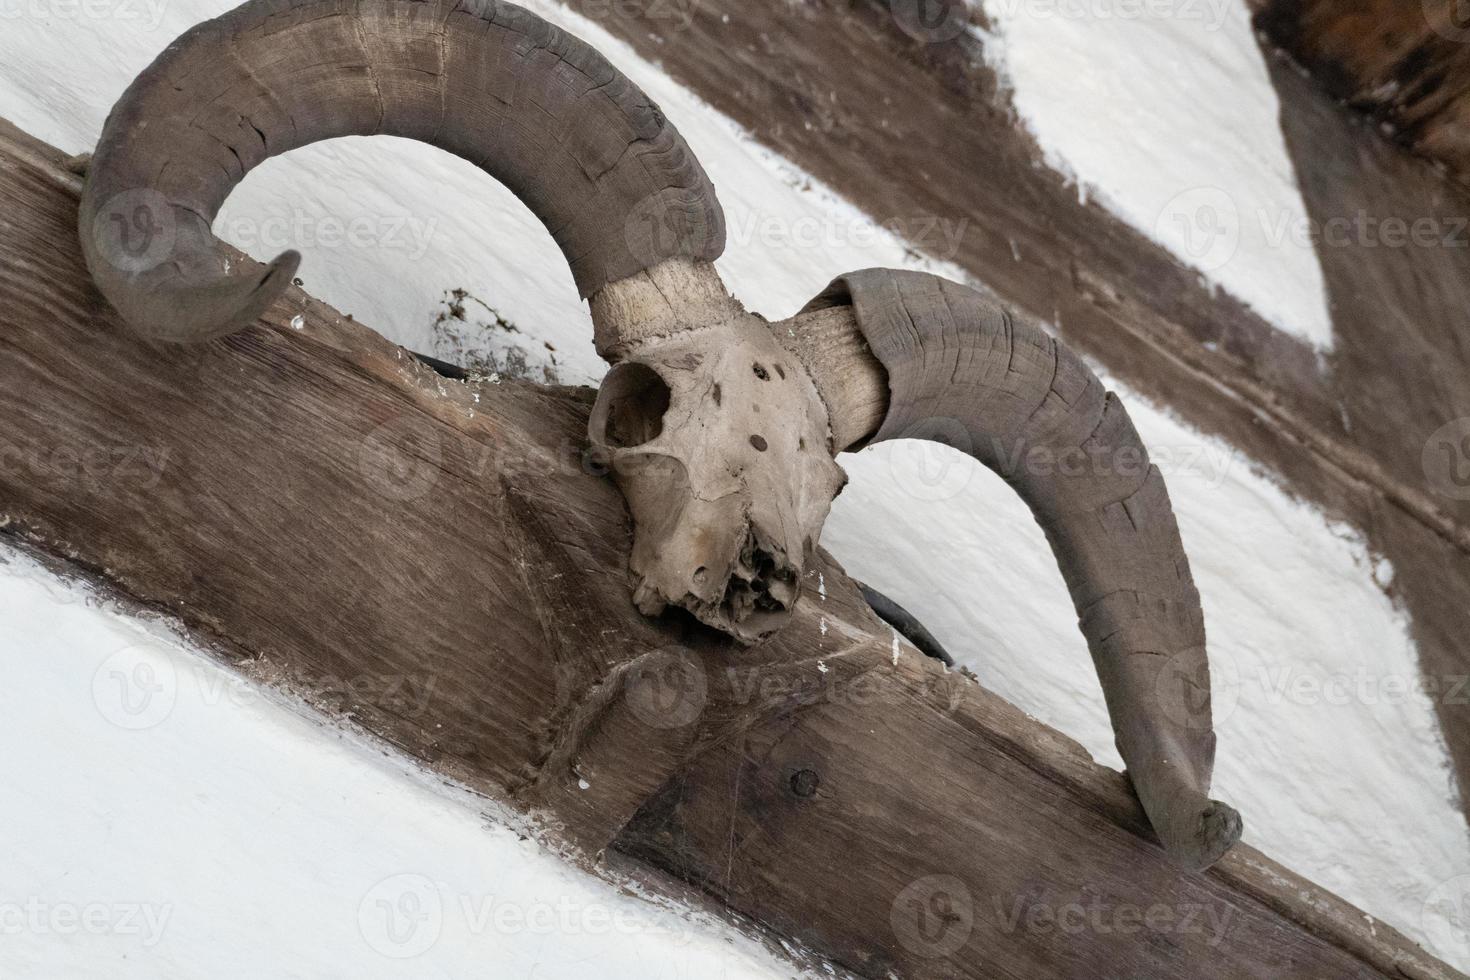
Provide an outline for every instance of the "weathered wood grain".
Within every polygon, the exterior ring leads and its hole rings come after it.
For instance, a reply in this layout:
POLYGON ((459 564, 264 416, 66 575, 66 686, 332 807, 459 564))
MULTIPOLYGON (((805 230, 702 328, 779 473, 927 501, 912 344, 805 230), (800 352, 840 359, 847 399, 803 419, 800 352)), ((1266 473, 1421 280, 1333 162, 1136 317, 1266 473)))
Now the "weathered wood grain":
MULTIPOLYGON (((1313 227, 1340 222, 1430 221, 1443 238, 1391 248, 1375 237, 1319 247, 1336 341, 1334 352, 1322 358, 1225 293, 1208 289, 1197 274, 1051 169, 1022 127, 979 39, 965 33, 927 44, 900 27, 909 0, 751 0, 690 6, 684 18, 659 17, 656 4, 615 5, 597 21, 771 146, 931 255, 953 261, 989 286, 1005 305, 1053 325, 1064 340, 1134 388, 1268 468, 1293 493, 1360 529, 1373 550, 1390 558, 1397 572, 1395 594, 1409 612, 1429 683, 1443 691, 1470 671, 1470 608, 1460 587, 1470 579, 1470 502, 1435 485, 1424 469, 1424 453, 1443 426, 1470 417, 1470 346, 1464 326, 1470 303, 1470 193, 1429 160, 1410 154, 1263 45, 1281 107, 1281 124, 1313 227)), ((1302 8, 1365 25, 1377 11, 1397 10, 1391 24, 1412 26, 1422 11, 1445 15, 1454 0, 1373 0, 1342 4, 1302 2, 1302 8)), ((1441 697, 1435 704, 1463 787, 1470 787, 1470 706, 1441 697)))
POLYGON ((1441 162, 1462 181, 1470 179, 1470 10, 1459 0, 1358 0, 1348 3, 1325 0, 1249 0, 1259 25, 1275 42, 1293 54, 1334 95, 1374 118, 1384 135, 1407 148, 1441 162))
POLYGON ((12 132, 0 133, 0 514, 7 529, 105 580, 122 593, 175 616, 259 675, 346 693, 323 703, 446 774, 543 812, 592 861, 603 844, 701 888, 756 924, 807 943, 834 962, 871 977, 1459 977, 1389 929, 1242 845, 1206 875, 1178 875, 1156 845, 1123 776, 1095 766, 1077 746, 956 673, 902 646, 869 612, 850 581, 824 557, 825 601, 814 589, 776 640, 748 651, 686 618, 642 619, 628 601, 628 520, 614 487, 582 466, 589 391, 442 379, 372 332, 295 291, 254 330, 195 348, 147 344, 125 330, 88 284, 75 239, 76 181, 59 168, 60 155, 12 132), (425 680, 412 703, 385 693, 405 678, 425 680))

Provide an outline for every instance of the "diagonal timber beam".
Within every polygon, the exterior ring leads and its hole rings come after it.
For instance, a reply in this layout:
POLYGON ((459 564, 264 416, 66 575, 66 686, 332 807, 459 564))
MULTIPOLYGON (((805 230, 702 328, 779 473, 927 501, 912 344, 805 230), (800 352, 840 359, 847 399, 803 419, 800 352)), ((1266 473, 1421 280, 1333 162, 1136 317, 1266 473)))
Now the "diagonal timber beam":
POLYGON ((192 348, 141 342, 125 330, 88 283, 75 236, 78 182, 54 149, 0 126, 0 527, 173 617, 259 675, 359 680, 333 709, 444 774, 536 813, 588 863, 610 852, 694 885, 756 926, 803 944, 857 974, 873 977, 1461 977, 1392 930, 1244 845, 1203 875, 1179 875, 1158 847, 1124 777, 1094 764, 1078 746, 956 673, 900 644, 828 556, 811 573, 827 583, 798 604, 792 624, 764 646, 744 649, 685 618, 644 619, 627 600, 628 517, 615 487, 583 466, 589 390, 445 380, 376 334, 297 291, 274 307, 256 330, 192 348), (437 681, 411 708, 382 693, 385 679, 430 675, 437 681), (1056 915, 1078 907, 1130 926, 1061 931, 1056 915))

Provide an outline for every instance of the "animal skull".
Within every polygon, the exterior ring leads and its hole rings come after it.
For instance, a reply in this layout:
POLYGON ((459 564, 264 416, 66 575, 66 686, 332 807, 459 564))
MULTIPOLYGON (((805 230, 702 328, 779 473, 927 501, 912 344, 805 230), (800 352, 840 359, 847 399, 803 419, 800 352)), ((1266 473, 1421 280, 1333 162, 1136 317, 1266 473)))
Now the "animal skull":
POLYGON ((610 371, 602 386, 589 426, 591 442, 629 503, 636 529, 630 567, 638 580, 633 599, 642 613, 656 616, 669 604, 684 607, 705 623, 749 644, 782 627, 800 594, 804 568, 814 550, 831 503, 847 479, 832 457, 827 412, 806 372, 791 353, 779 345, 764 320, 748 315, 639 344, 610 371))
POLYGON ((746 643, 772 632, 789 616, 829 507, 844 478, 831 456, 871 441, 959 432, 973 456, 1000 472, 1041 518, 1089 642, 1133 783, 1165 845, 1186 867, 1205 868, 1240 836, 1239 815, 1207 797, 1215 744, 1209 713, 1188 711, 1168 670, 1196 677, 1204 658, 1204 619, 1161 474, 1132 465, 1039 470, 1025 465, 1030 448, 1087 459, 1147 459, 1126 412, 1084 363, 1043 330, 1019 321, 984 294, 920 273, 870 269, 843 277, 776 332, 728 296, 712 263, 724 252, 725 222, 712 183, 677 130, 646 95, 589 46, 506 0, 254 0, 176 41, 130 87, 107 119, 78 213, 82 248, 98 288, 137 332, 156 340, 197 343, 249 328, 290 284, 300 256, 286 252, 270 266, 225 261, 210 228, 225 200, 247 172, 270 157, 331 137, 384 134, 423 140, 466 158, 516 191, 559 243, 583 299, 590 299, 598 349, 615 365, 599 397, 590 432, 634 512, 636 602, 648 614, 675 603, 746 643), (131 229, 158 229, 140 253, 131 229))

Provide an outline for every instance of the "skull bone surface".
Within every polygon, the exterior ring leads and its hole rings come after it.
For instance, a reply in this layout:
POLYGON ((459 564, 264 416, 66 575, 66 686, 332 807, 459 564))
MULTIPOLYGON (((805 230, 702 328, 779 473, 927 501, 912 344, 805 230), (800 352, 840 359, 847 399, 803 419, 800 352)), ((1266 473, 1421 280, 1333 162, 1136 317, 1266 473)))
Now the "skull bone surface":
POLYGON ((778 343, 764 319, 746 314, 717 325, 696 328, 642 342, 625 354, 604 379, 590 422, 590 440, 628 502, 635 523, 631 568, 637 580, 633 601, 644 615, 658 615, 669 605, 681 606, 705 623, 746 643, 755 643, 785 624, 801 591, 804 572, 834 498, 847 478, 832 457, 827 411, 800 361, 778 343))

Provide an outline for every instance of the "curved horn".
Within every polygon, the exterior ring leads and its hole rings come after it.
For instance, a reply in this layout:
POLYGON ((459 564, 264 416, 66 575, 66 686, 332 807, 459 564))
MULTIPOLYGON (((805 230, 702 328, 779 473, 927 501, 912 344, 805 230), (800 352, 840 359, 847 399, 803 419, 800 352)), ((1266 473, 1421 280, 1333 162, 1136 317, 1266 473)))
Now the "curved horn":
POLYGON ((713 187, 684 140, 651 100, 587 44, 514 5, 493 0, 254 0, 185 34, 134 82, 111 113, 93 159, 80 213, 81 241, 89 267, 100 289, 134 329, 152 338, 176 341, 210 340, 250 325, 290 283, 300 259, 290 251, 265 268, 253 263, 229 272, 210 227, 221 205, 247 172, 268 158, 330 137, 383 134, 419 139, 463 157, 509 186, 547 226, 568 260, 583 298, 675 258, 681 267, 714 260, 724 249, 724 220, 713 187))
POLYGON ((829 407, 837 451, 868 442, 899 438, 936 439, 965 450, 1002 476, 1027 502, 1048 537, 1074 602, 1100 678, 1121 754, 1150 821, 1173 859, 1186 868, 1201 869, 1215 862, 1241 835, 1241 818, 1230 806, 1208 798, 1215 748, 1202 611, 1165 486, 1121 404, 1078 357, 1038 328, 1018 321, 979 292, 923 273, 869 269, 840 278, 790 323, 794 343, 829 407))

